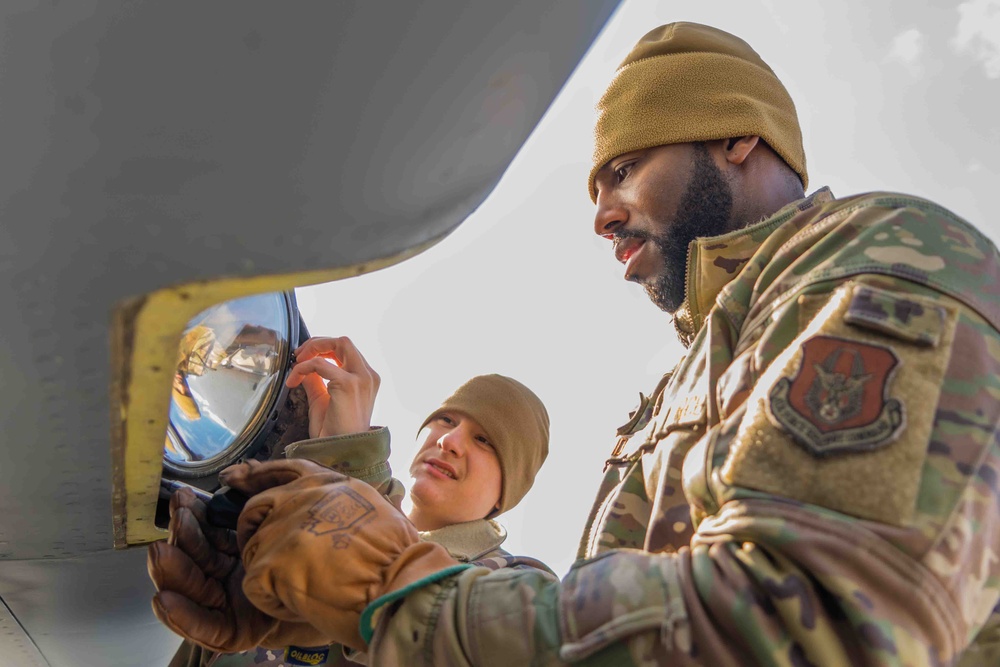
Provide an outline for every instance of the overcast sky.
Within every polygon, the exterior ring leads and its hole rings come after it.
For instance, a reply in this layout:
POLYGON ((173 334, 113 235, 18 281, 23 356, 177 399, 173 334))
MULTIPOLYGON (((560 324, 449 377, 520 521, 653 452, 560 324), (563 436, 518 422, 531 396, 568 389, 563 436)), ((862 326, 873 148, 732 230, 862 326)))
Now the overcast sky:
POLYGON ((658 25, 679 20, 706 23, 737 34, 757 50, 791 92, 803 127, 811 190, 828 184, 838 196, 874 190, 894 190, 930 198, 968 219, 996 241, 1000 236, 1000 219, 988 200, 1000 187, 1000 0, 941 3, 933 10, 898 0, 876 3, 849 0, 827 3, 782 0, 675 2, 625 0, 489 198, 450 238, 401 265, 346 281, 297 290, 300 307, 313 335, 349 335, 384 379, 373 421, 390 426, 393 436, 392 467, 405 484, 418 424, 443 398, 470 376, 493 371, 515 377, 536 391, 548 407, 552 422, 550 455, 533 488, 519 506, 501 519, 511 532, 505 549, 542 558, 561 574, 569 568, 618 425, 625 421, 641 390, 648 393, 681 354, 668 317, 650 304, 639 287, 625 282, 608 243, 592 233, 594 209, 586 191, 595 103, 621 60, 642 35, 658 25))

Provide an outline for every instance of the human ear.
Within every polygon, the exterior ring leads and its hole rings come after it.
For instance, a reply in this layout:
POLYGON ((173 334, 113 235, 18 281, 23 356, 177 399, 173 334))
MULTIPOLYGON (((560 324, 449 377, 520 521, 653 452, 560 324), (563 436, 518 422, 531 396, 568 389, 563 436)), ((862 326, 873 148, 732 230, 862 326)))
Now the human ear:
POLYGON ((741 165, 759 143, 761 137, 752 135, 732 138, 725 140, 726 144, 724 150, 725 157, 728 162, 735 165, 741 165))

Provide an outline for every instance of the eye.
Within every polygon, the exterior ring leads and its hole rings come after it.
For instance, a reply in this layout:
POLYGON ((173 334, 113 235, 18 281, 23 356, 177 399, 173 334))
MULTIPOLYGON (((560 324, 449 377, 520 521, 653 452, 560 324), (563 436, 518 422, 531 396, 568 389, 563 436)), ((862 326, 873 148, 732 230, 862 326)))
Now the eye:
POLYGON ((613 172, 617 183, 621 183, 627 178, 635 164, 635 160, 624 163, 615 168, 613 172))
POLYGON ((455 421, 449 416, 445 414, 438 416, 437 420, 447 425, 451 426, 455 425, 455 421))
POLYGON ((477 442, 484 445, 492 448, 493 446, 491 442, 483 435, 479 435, 475 437, 477 442))

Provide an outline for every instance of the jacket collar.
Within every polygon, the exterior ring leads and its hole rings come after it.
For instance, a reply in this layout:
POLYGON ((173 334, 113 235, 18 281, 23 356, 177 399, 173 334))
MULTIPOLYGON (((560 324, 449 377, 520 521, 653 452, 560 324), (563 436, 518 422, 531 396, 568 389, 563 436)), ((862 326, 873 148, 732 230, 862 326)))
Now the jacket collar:
POLYGON ((679 339, 688 348, 701 328, 720 291, 737 276, 765 239, 779 226, 797 214, 810 208, 833 200, 833 195, 829 187, 823 187, 807 197, 787 204, 774 214, 750 226, 723 235, 694 239, 689 246, 686 276, 685 300, 675 314, 673 320, 679 339))
POLYGON ((473 561, 499 548, 508 535, 505 528, 494 520, 480 519, 451 525, 432 531, 420 532, 421 539, 438 543, 445 547, 453 557, 462 562, 468 562, 473 561))

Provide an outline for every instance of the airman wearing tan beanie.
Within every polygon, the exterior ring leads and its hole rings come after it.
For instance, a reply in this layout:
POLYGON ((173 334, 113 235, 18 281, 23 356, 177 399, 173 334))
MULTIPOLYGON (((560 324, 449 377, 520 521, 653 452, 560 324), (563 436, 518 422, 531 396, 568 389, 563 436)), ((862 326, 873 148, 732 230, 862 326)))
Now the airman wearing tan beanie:
POLYGON ((609 160, 629 152, 662 145, 713 140, 752 135, 760 136, 799 176, 805 189, 808 179, 800 127, 791 97, 772 70, 748 44, 736 36, 709 26, 679 22, 658 27, 645 35, 626 57, 597 106, 599 114, 595 127, 595 146, 588 186, 591 198, 596 204, 595 175, 609 160))
POLYGON ((422 429, 443 412, 454 411, 471 417, 485 430, 498 456, 502 473, 501 492, 498 509, 489 516, 494 517, 514 507, 531 488, 534 478, 548 454, 549 422, 547 411, 539 398, 528 388, 514 379, 498 374, 474 376, 442 402, 441 406, 429 415, 421 425, 422 429))

